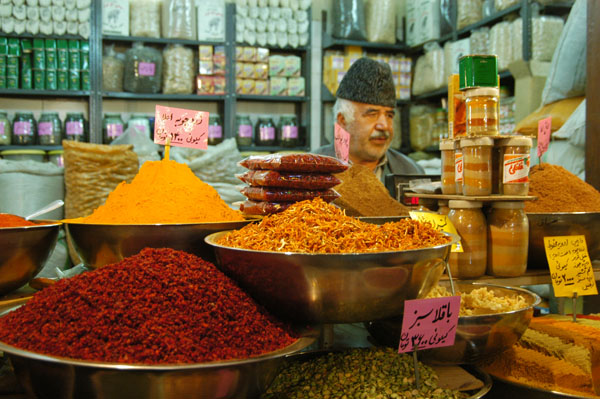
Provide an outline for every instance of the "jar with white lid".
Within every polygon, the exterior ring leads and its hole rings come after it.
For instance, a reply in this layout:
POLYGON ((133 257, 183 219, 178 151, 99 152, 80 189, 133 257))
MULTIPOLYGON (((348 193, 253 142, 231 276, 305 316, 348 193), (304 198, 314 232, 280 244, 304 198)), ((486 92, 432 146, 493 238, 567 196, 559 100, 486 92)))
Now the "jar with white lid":
POLYGON ((499 89, 495 87, 481 87, 465 91, 466 125, 466 130, 467 136, 493 136, 499 134, 499 89))
POLYGON ((463 175, 462 194, 468 196, 483 196, 492 194, 492 151, 494 143, 493 139, 488 137, 460 139, 460 145, 462 150, 463 164, 463 175))
POLYGON ((524 202, 520 201, 507 201, 503 202, 494 202, 488 219, 488 259, 487 272, 493 276, 504 277, 516 277, 524 274, 527 267, 528 249, 529 227, 528 219, 524 211, 524 202))
POLYGON ((463 252, 451 252, 448 261, 453 278, 464 279, 468 279, 480 277, 484 275, 486 271, 487 257, 487 226, 486 219, 482 211, 482 203, 478 201, 450 200, 449 205, 450 210, 448 217, 461 237, 461 244, 463 248, 463 252))
POLYGON ((441 140, 439 146, 441 153, 441 189, 443 194, 456 194, 455 175, 455 145, 453 140, 441 140))
POLYGON ((498 145, 501 150, 501 162, 499 175, 501 176, 500 184, 501 188, 500 194, 511 195, 528 195, 529 185, 530 153, 532 145, 532 138, 520 136, 501 140, 498 145))

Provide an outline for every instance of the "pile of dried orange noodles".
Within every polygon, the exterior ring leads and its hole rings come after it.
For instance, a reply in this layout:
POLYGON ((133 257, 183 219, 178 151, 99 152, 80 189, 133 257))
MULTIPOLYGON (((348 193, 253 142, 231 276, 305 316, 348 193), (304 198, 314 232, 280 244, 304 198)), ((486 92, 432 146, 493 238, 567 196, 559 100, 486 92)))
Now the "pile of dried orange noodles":
POLYGON ((266 251, 309 253, 358 253, 392 251, 429 247, 449 242, 450 238, 422 223, 409 219, 382 225, 369 224, 348 216, 340 209, 318 198, 296 203, 283 212, 265 217, 260 223, 250 224, 241 229, 223 236, 217 243, 224 246, 266 251))

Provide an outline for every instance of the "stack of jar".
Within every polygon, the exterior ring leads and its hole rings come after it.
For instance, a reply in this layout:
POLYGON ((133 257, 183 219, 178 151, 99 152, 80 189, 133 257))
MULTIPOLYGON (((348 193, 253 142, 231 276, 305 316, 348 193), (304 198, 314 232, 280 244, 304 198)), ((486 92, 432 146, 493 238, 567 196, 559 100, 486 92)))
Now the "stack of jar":
POLYGON ((238 115, 236 126, 236 139, 238 146, 250 146, 254 143, 257 146, 267 146, 296 147, 302 144, 301 143, 296 115, 291 114, 287 115, 282 115, 279 119, 278 125, 276 126, 271 116, 259 115, 253 134, 253 128, 249 115, 238 115))
POLYGON ((0 112, 0 145, 60 145, 62 140, 88 141, 88 129, 87 122, 82 113, 67 113, 63 124, 59 117, 58 112, 42 112, 39 120, 36 120, 32 112, 16 112, 12 122, 9 119, 6 112, 0 112))
POLYGON ((440 148, 442 160, 441 182, 443 194, 465 195, 464 200, 449 200, 448 205, 448 216, 461 236, 464 252, 451 253, 449 263, 453 276, 459 278, 476 278, 486 274, 497 276, 520 276, 526 271, 527 261, 529 227, 523 201, 507 201, 499 197, 484 214, 482 202, 472 200, 474 196, 489 196, 493 194, 517 196, 528 195, 529 154, 532 146, 531 138, 519 136, 499 137, 499 123, 498 112, 499 94, 496 56, 490 55, 476 56, 468 55, 459 60, 459 76, 450 79, 449 85, 450 113, 448 134, 450 139, 440 141, 440 148), (458 79, 461 93, 457 94, 455 88, 458 79), (465 128, 461 129, 461 115, 464 115, 465 128))

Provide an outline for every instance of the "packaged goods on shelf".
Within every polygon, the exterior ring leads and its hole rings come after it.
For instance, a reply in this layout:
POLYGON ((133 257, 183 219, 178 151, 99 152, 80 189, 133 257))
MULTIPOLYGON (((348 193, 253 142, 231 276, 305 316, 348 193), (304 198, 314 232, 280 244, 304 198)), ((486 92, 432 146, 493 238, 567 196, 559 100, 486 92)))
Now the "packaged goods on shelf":
POLYGON ((365 5, 365 23, 367 36, 367 40, 371 42, 389 43, 394 44, 396 41, 395 33, 396 7, 395 1, 389 0, 369 0, 365 5))
POLYGON ((329 90, 333 95, 337 91, 337 87, 339 83, 337 79, 337 75, 344 72, 344 55, 340 52, 336 51, 326 50, 323 59, 323 83, 329 90))
POLYGON ((489 54, 488 46, 490 30, 487 26, 482 28, 471 31, 470 39, 470 48, 471 54, 489 54))
POLYGON ((289 96, 304 96, 305 94, 305 81, 303 77, 294 77, 288 79, 287 94, 289 96))
POLYGON ((502 71, 507 69, 512 57, 512 41, 510 40, 511 26, 509 22, 503 21, 493 26, 490 31, 488 47, 489 53, 497 55, 498 59, 498 70, 502 71))
POLYGON ((132 36, 158 38, 160 37, 161 31, 160 33, 161 3, 157 0, 130 0, 130 35, 132 36))
POLYGON ((409 46, 415 46, 431 40, 439 39, 440 35, 440 0, 416 0, 416 1, 406 1, 406 22, 407 26, 406 41, 409 46))
POLYGON ((288 87, 287 78, 283 77, 271 77, 269 81, 269 95, 282 96, 288 95, 287 92, 288 87))
MULTIPOLYGON (((540 16, 531 18, 532 29, 531 34, 531 59, 541 61, 551 61, 556 47, 560 38, 564 24, 563 20, 559 17, 545 16, 540 16)), ((511 31, 512 51, 511 62, 523 59, 522 32, 523 28, 522 19, 520 17, 511 23, 511 31)))
POLYGON ((194 61, 194 51, 179 44, 169 45, 163 52, 163 94, 189 94, 193 92, 194 88, 194 78, 195 74, 194 61))
POLYGON ((426 105, 418 105, 410 107, 410 138, 411 148, 416 151, 422 151, 432 145, 431 135, 430 132, 434 130, 435 120, 434 107, 426 105))
POLYGON ((498 11, 501 11, 510 7, 516 5, 521 1, 519 0, 494 0, 495 9, 498 11))
MULTIPOLYGON (((103 0, 102 7, 102 33, 109 35, 113 34, 114 35, 129 36, 129 0, 103 0)), ((59 34, 56 30, 54 34, 59 34)))
POLYGON ((198 4, 197 10, 198 40, 211 41, 225 41, 225 0, 205 0, 198 4))
POLYGON ((471 50, 470 44, 470 40, 468 38, 460 40, 453 42, 446 42, 444 46, 444 76, 446 79, 450 76, 459 72, 458 63, 459 58, 465 55, 472 54, 481 54, 475 52, 471 50))
POLYGON ((367 39, 365 19, 364 0, 343 0, 332 3, 332 19, 333 23, 332 32, 332 36, 338 38, 342 39, 363 40, 367 39))
POLYGON ((195 40, 197 35, 196 22, 196 12, 194 0, 165 0, 162 5, 162 35, 166 38, 180 39, 195 40))
POLYGON ((127 50, 125 54, 124 81, 124 90, 137 93, 157 93, 160 91, 162 79, 162 54, 157 50, 146 46, 138 42, 133 44, 132 48, 127 50))
MULTIPOLYGON (((251 6, 237 4, 235 22, 236 34, 236 42, 240 44, 244 43, 252 46, 256 45, 263 46, 267 45, 282 48, 287 47, 296 48, 299 46, 306 46, 308 43, 308 30, 309 22, 307 10, 294 9, 290 8, 290 4, 281 4, 281 7, 275 6, 251 6)), ((212 0, 221 2, 223 0, 212 0)))
POLYGON ((444 53, 440 46, 436 43, 427 43, 425 46, 425 54, 418 58, 415 67, 413 86, 413 95, 417 95, 438 89, 446 85, 446 79, 444 76, 444 53))
POLYGON ((467 26, 477 22, 482 19, 483 1, 481 0, 457 0, 457 29, 461 29, 467 26))

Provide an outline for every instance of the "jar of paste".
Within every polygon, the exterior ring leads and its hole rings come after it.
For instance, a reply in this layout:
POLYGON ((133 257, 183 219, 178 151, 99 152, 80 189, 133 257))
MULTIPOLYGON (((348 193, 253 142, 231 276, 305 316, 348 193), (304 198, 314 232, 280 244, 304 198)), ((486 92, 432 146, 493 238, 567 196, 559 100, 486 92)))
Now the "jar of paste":
POLYGON ((499 134, 499 90, 495 87, 482 87, 465 91, 466 125, 466 130, 467 136, 491 136, 499 134))
POLYGON ((520 276, 525 273, 527 267, 528 249, 529 227, 528 219, 524 211, 524 202, 520 201, 513 202, 508 201, 504 202, 494 202, 488 219, 488 261, 487 268, 488 274, 500 277, 515 277, 520 276))
POLYGON ((514 137, 500 140, 499 145, 501 152, 501 167, 500 171, 501 181, 501 194, 510 195, 528 195, 529 185, 530 153, 532 145, 532 139, 528 137, 514 137))
POLYGON ((459 234, 461 238, 461 244, 463 248, 463 252, 451 252, 448 260, 453 278, 464 279, 468 279, 480 277, 484 275, 486 271, 487 257, 487 226, 486 219, 482 211, 482 203, 478 201, 450 200, 449 205, 450 211, 448 216, 459 234))
POLYGON ((456 194, 455 175, 455 148, 453 140, 441 140, 439 146, 441 153, 441 189, 443 194, 456 194))
POLYGON ((494 143, 492 138, 485 137, 475 138, 461 139, 460 144, 463 156, 463 188, 462 193, 467 196, 488 195, 492 194, 492 151, 494 143))

